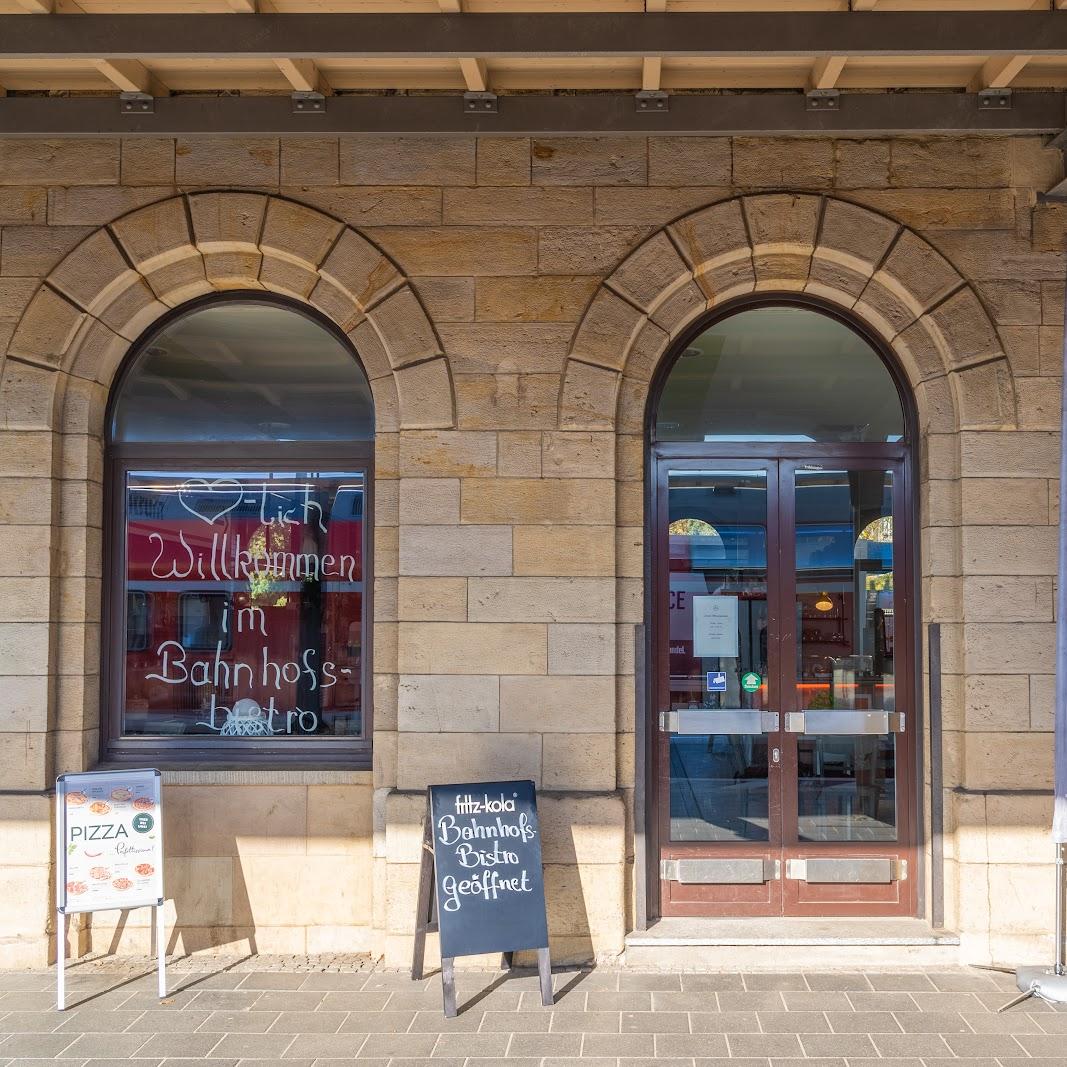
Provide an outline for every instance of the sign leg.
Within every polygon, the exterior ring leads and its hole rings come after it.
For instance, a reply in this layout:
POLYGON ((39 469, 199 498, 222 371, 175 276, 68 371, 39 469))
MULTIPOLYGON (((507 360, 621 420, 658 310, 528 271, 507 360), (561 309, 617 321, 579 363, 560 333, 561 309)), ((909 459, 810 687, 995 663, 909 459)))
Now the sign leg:
POLYGON ((552 1005, 554 1001, 552 983, 550 951, 548 947, 538 949, 538 970, 539 974, 542 1005, 547 1007, 552 1005))
POLYGON ((449 1018, 454 1018, 458 1015, 457 1007, 453 957, 443 957, 441 963, 444 1015, 449 1018))
POLYGON ((432 843, 430 836, 430 818, 428 812, 424 824, 423 841, 421 851, 416 923, 413 947, 413 955, 411 973, 412 981, 423 978, 426 934, 433 921, 434 891, 434 877, 432 843))
POLYGON ((163 906, 155 906, 155 932, 158 966, 158 995, 161 1000, 165 998, 166 994, 165 953, 165 934, 163 906))
POLYGON ((56 916, 57 946, 57 1009, 61 1011, 65 1010, 65 973, 66 951, 66 918, 64 914, 57 911, 56 916))

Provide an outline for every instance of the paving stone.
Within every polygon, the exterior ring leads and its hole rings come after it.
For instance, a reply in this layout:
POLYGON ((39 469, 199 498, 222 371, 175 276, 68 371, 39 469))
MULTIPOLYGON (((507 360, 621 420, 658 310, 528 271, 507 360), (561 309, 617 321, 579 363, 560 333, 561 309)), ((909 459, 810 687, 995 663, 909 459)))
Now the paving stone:
POLYGON ((621 1033, 652 1033, 656 1034, 677 1033, 688 1034, 690 1030, 688 1013, 663 1011, 631 1012, 623 1011, 621 1015, 621 1033))
POLYGON ((778 990, 803 991, 809 989, 803 974, 793 974, 754 973, 742 975, 746 990, 753 991, 778 990))
POLYGON ((720 1009, 724 1011, 777 1011, 784 1010, 784 1001, 780 993, 771 991, 763 992, 747 992, 737 993, 728 991, 717 994, 720 1009))
MULTIPOLYGON (((80 1035, 73 1043, 63 1050, 68 1057, 101 1058, 131 1056, 147 1042, 145 1034, 97 1033, 80 1035)), ((54 1035, 63 1040, 68 1035, 54 1035)))
MULTIPOLYGON (((981 1013, 961 1013, 966 1024, 977 1034, 1019 1034, 1048 1032, 1053 1033, 1067 1033, 1067 1026, 1060 1030, 1047 1029, 1039 1025, 1038 1019, 1033 1016, 1022 1014, 985 1012, 981 1013)), ((1052 1014, 1042 1018, 1054 1020, 1063 1018, 1062 1016, 1052 1014)))
MULTIPOLYGON (((654 1008, 658 1010, 688 1010, 680 1004, 672 1004, 658 1001, 649 991, 592 991, 587 994, 585 1007, 590 1010, 621 1011, 650 1011, 654 1008)), ((675 993, 656 994, 656 998, 661 997, 681 997, 685 994, 675 993)), ((568 1002, 567 1008, 572 1007, 568 1002)))
POLYGON ((666 974, 631 974, 621 973, 619 977, 619 991, 643 991, 656 992, 681 991, 681 976, 666 974))
POLYGON ((684 992, 717 991, 741 991, 744 987, 743 978, 738 974, 682 974, 681 979, 681 987, 684 992))
POLYGON ((782 994, 787 1011, 851 1011, 853 1007, 844 991, 837 991, 795 992, 787 991, 782 994))
POLYGON ((778 1012, 771 1011, 757 1013, 762 1031, 766 1033, 828 1033, 830 1028, 825 1014, 817 1011, 788 1011, 778 1012))
POLYGON ((828 1012, 827 1017, 831 1030, 836 1033, 898 1033, 902 1029, 894 1015, 888 1012, 828 1012))
POLYGON ((289 1002, 275 1004, 262 1002, 264 997, 276 997, 285 998, 299 995, 292 993, 261 993, 257 991, 229 990, 203 990, 195 993, 189 1000, 189 1005, 199 1008, 222 1010, 246 1010, 256 1006, 263 1009, 274 1010, 297 1007, 289 1002))
MULTIPOLYGON (((440 1030, 443 1022, 453 1025, 468 1017, 466 1013, 457 1020, 444 1020, 441 1012, 423 1012, 383 1010, 379 1012, 371 1011, 351 1011, 342 1023, 339 1032, 358 1032, 365 1033, 380 1032, 403 1033, 410 1029, 416 1032, 440 1030), (425 1017, 422 1025, 413 1025, 413 1020, 417 1023, 421 1017, 425 1017), (434 1026, 424 1025, 429 1019, 433 1020, 434 1026)), ((472 1028, 477 1030, 479 1018, 477 1014, 472 1013, 470 1019, 474 1024, 472 1028)))
POLYGON ((508 1049, 508 1056, 578 1056, 581 1052, 583 1035, 579 1033, 568 1033, 553 1032, 549 1033, 513 1033, 508 1049))
MULTIPOLYGON (((314 991, 356 991, 367 988, 368 975, 363 973, 321 973, 308 975, 301 986, 301 990, 314 991)), ((407 981, 410 985, 410 977, 407 981)))
POLYGON ((589 1012, 553 1011, 550 1031, 556 1033, 583 1033, 587 1032, 616 1033, 620 1032, 620 1012, 589 1012))
POLYGON ((336 1033, 347 1018, 347 1013, 334 1011, 282 1011, 270 1028, 270 1032, 282 1034, 309 1033, 336 1033))
POLYGON ((902 1030, 908 1033, 939 1033, 944 1034, 969 1032, 969 1029, 959 1013, 937 1012, 930 1012, 915 1012, 901 1013, 895 1017, 902 1030))
MULTIPOLYGON (((271 991, 259 992, 238 990, 228 994, 217 994, 223 998, 216 1006, 220 1009, 232 1008, 233 1009, 250 1008, 254 1005, 257 1010, 286 1011, 315 1011, 322 1003, 327 993, 315 991, 271 991), (241 997, 251 998, 246 1002, 241 1001, 241 997)), ((195 1007, 199 1005, 194 1001, 195 1007)))
POLYGON ((798 1037, 792 1034, 732 1034, 726 1036, 731 1056, 803 1057, 803 1050, 798 1037))
MULTIPOLYGON (((242 1033, 262 1033, 269 1029, 280 1013, 267 1011, 243 1012, 219 1011, 209 1013, 208 1017, 198 1028, 201 1032, 242 1033)), ((175 1018, 179 1021, 193 1013, 194 1009, 187 1009, 181 1013, 147 1012, 146 1015, 165 1015, 169 1018, 175 1018)))
POLYGON ((368 1056, 411 1057, 431 1056, 439 1035, 431 1034, 370 1034, 359 1051, 368 1056))
POLYGON ((211 1057, 238 1057, 242 1059, 282 1057, 292 1041, 292 1035, 271 1035, 251 1033, 239 1033, 235 1034, 219 1035, 221 1039, 211 1052, 211 1057))
POLYGON ((137 1048, 138 1052, 143 1051, 145 1056, 168 1057, 207 1056, 220 1041, 221 1035, 213 1033, 165 1033, 150 1037, 145 1041, 142 1035, 137 1035, 141 1043, 137 1048))
POLYGON ((899 1056, 942 1057, 954 1055, 942 1037, 937 1034, 911 1034, 871 1034, 871 1039, 881 1055, 885 1057, 899 1056))
POLYGON ((868 980, 874 990, 912 991, 934 991, 935 987, 929 978, 925 974, 919 973, 903 972, 905 973, 886 973, 869 975, 868 980))
POLYGON ((385 991, 338 991, 325 993, 320 1003, 319 1010, 332 1010, 362 1012, 370 1012, 384 1009, 389 1001, 390 997, 396 995, 385 991))
POLYGON ((1064 1056, 1064 1041, 1060 1035, 1018 1035, 1015 1039, 1028 1055, 1035 1057, 1059 1057, 1062 1063, 1064 1056))
POLYGON ((468 1057, 505 1057, 510 1039, 510 1035, 502 1033, 441 1033, 432 1051, 434 1056, 468 1057))
POLYGON ((717 992, 710 991, 655 992, 651 994, 651 1006, 654 1011, 696 1011, 705 1012, 714 1011, 718 1005, 717 992))
POLYGON ((973 1012, 982 1010, 984 1004, 973 993, 963 992, 932 992, 917 991, 910 994, 920 1011, 957 1012, 969 1011, 973 1012))
POLYGON ((582 1057, 645 1056, 652 1056, 656 1054, 656 1037, 651 1034, 585 1034, 581 1047, 582 1057))
POLYGON ((2 1033, 11 1034, 24 1032, 33 1033, 47 1033, 57 1030, 64 1021, 64 1014, 53 1010, 45 1012, 38 1012, 20 1011, 10 1012, 4 1016, 2 1033))
POLYGON ((657 1034, 655 1038, 655 1057, 693 1057, 726 1056, 729 1051, 726 1036, 721 1034, 679 1034, 657 1034))
POLYGON ((809 988, 814 991, 866 991, 872 989, 865 974, 841 972, 819 973, 806 972, 804 976, 809 988))
MULTIPOLYGON (((551 1013, 546 1011, 540 1013, 528 1012, 510 1012, 487 1010, 482 1017, 481 1030, 485 1032, 513 1032, 517 1033, 536 1032, 548 1033, 551 1022, 551 1013)), ((435 1014, 440 1018, 440 1011, 435 1014)))
MULTIPOLYGON (((368 1035, 352 1034, 312 1034, 296 1036, 283 1054, 283 1058, 310 1058, 317 1059, 321 1057, 347 1059, 353 1058, 358 1054, 365 1042, 368 1035)), ((389 1052, 375 1054, 388 1057, 389 1052)))
POLYGON ((857 1011, 878 1011, 891 1012, 919 1010, 918 1006, 915 1002, 910 993, 880 991, 876 992, 850 991, 846 994, 853 1009, 857 1011))
MULTIPOLYGON (((180 1013, 161 1010, 148 1010, 139 1014, 137 1018, 126 1028, 126 1032, 153 1033, 166 1033, 170 1032, 187 1033, 193 1030, 206 1029, 205 1025, 215 1013, 205 1010, 188 1009, 180 1013)), ((240 1018, 248 1018, 246 1014, 240 1018)))
POLYGON ((58 1028, 58 1032, 93 1033, 118 1033, 124 1031, 140 1018, 143 1012, 135 1010, 131 1011, 122 1009, 106 1011, 91 1004, 77 1010, 64 1012, 61 1024, 58 1028))
POLYGON ((261 972, 245 976, 238 987, 244 989, 269 990, 292 990, 300 988, 308 980, 309 976, 299 973, 273 972, 261 972))
MULTIPOLYGON (((10 1034, 0 1045, 0 1056, 16 1058, 21 1057, 34 1057, 47 1058, 57 1056, 78 1040, 73 1034, 55 1034, 28 1032, 10 1034)), ((88 1058, 88 1054, 81 1056, 74 1054, 73 1058, 88 1058)))
POLYGON ((734 1011, 723 1011, 719 1012, 690 1012, 690 1025, 692 1033, 759 1033, 760 1029, 756 1012, 734 1011))
POLYGON ((806 1055, 810 1057, 845 1056, 850 1059, 854 1056, 875 1056, 877 1051, 870 1035, 860 1033, 854 1034, 800 1034, 800 1040, 806 1055))

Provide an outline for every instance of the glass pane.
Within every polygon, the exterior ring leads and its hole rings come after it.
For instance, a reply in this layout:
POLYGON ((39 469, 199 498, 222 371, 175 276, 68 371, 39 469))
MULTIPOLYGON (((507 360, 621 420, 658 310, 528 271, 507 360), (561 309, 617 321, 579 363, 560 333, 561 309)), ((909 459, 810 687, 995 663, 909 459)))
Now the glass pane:
POLYGON ((373 437, 373 404, 367 379, 348 348, 316 321, 289 308, 249 302, 229 302, 197 309, 171 322, 146 344, 120 385, 114 411, 113 439, 121 442, 357 440, 373 437))
POLYGON ((715 732, 715 717, 734 709, 763 710, 767 699, 767 474, 763 471, 672 471, 669 475, 669 617, 670 709, 695 709, 707 712, 709 733, 673 735, 670 742, 670 820, 672 841, 768 840, 767 738, 763 735, 715 732))
MULTIPOLYGON (((895 711, 894 629, 893 474, 882 470, 798 471, 796 475, 796 683, 799 708, 845 714, 852 711, 895 711)), ((896 840, 896 734, 801 736, 798 740, 799 835, 802 840, 896 840)))
POLYGON ((127 641, 125 676, 124 733, 135 735, 189 735, 263 738, 336 735, 357 736, 361 733, 362 612, 364 475, 360 472, 136 472, 128 473, 125 492, 127 641))
POLYGON ((878 353, 857 333, 834 318, 809 309, 785 306, 752 308, 720 320, 690 343, 669 373, 657 411, 655 434, 658 441, 718 442, 733 441, 895 441, 904 435, 903 411, 894 381, 878 353))

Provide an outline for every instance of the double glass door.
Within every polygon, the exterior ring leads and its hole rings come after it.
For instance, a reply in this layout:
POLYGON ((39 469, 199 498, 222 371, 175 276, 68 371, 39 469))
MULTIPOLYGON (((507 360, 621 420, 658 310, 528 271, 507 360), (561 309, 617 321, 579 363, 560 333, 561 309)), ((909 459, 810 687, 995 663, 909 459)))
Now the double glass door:
POLYGON ((905 915, 915 913, 914 738, 905 471, 901 461, 859 455, 852 458, 657 458, 656 754, 662 915, 905 915))

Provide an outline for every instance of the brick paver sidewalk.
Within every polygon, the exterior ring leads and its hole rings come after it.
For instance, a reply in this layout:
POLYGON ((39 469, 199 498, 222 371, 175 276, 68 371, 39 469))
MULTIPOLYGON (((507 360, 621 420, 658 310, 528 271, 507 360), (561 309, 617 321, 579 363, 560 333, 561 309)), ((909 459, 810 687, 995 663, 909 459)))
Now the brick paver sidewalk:
POLYGON ((132 1059, 135 1067, 267 1067, 272 1060, 288 1067, 330 1067, 348 1061, 392 1067, 490 1067, 501 1060, 516 1067, 639 1067, 653 1059, 670 1067, 712 1067, 719 1062, 754 1067, 950 1067, 1067 1066, 1067 1013, 1033 999, 1001 1015, 995 1013, 1014 989, 1012 976, 990 971, 770 974, 643 974, 620 970, 564 971, 555 976, 557 1003, 553 1009, 541 1008, 535 975, 460 974, 460 1017, 444 1020, 437 976, 413 984, 405 974, 377 969, 337 971, 249 970, 254 960, 238 966, 197 961, 198 973, 179 966, 171 976, 171 996, 159 1002, 153 973, 75 965, 70 971, 68 1011, 54 1011, 54 974, 0 972, 0 1067, 58 1061, 60 1067, 105 1067, 132 1059))

